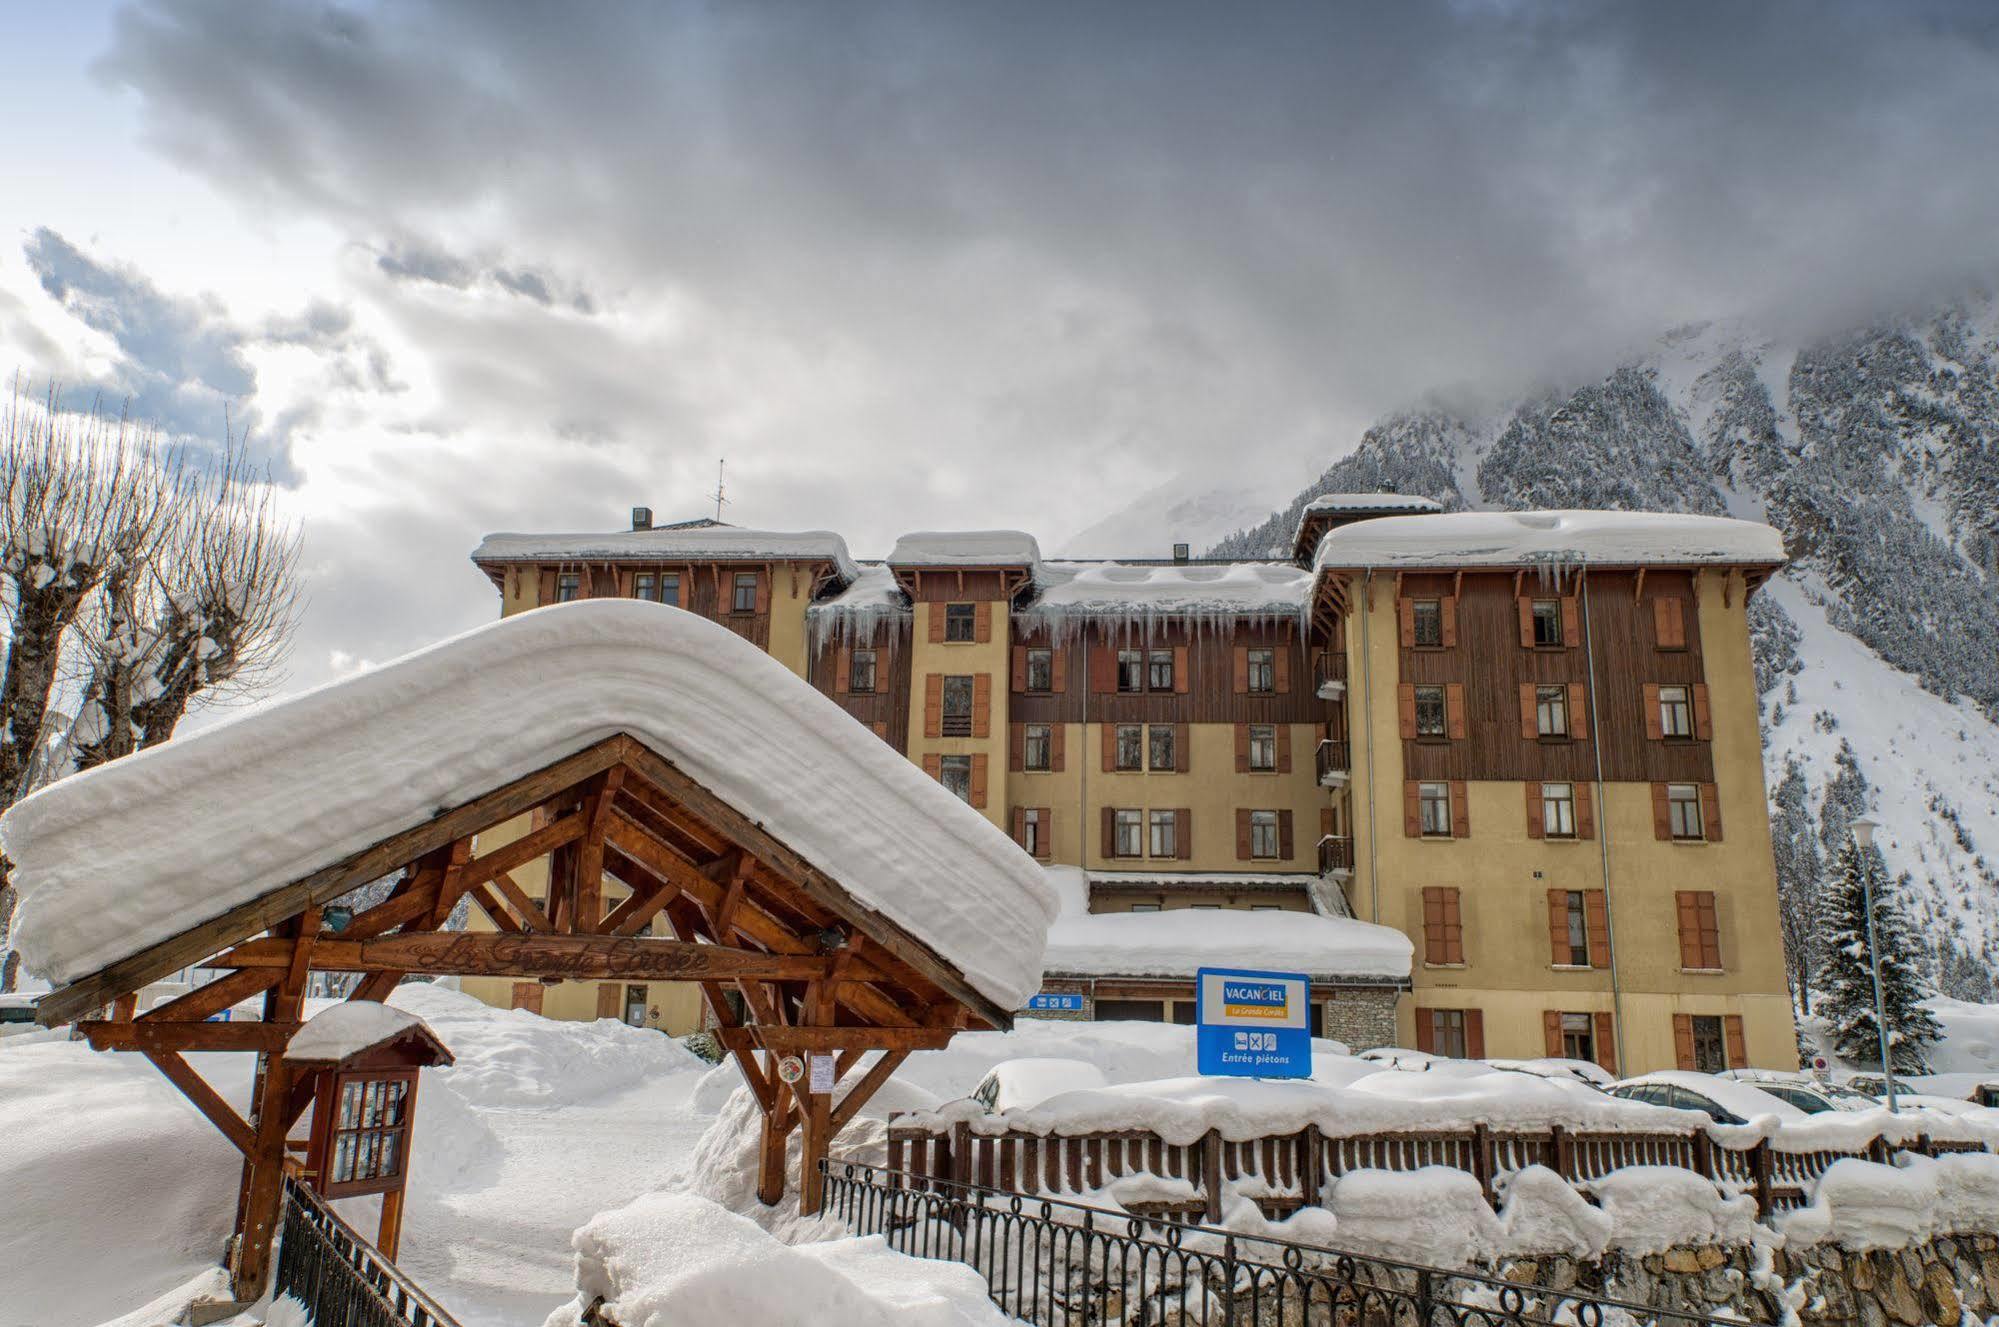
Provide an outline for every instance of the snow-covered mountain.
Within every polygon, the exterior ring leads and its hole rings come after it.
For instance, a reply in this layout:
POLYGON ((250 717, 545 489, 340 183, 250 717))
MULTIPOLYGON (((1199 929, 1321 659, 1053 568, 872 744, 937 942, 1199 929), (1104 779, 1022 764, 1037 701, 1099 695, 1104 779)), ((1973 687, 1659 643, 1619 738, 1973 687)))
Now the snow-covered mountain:
POLYGON ((1297 478, 1254 486, 1213 486, 1196 475, 1183 475, 1145 492, 1126 507, 1070 537, 1054 550, 1054 556, 1070 558, 1170 557, 1174 543, 1186 543, 1197 553, 1243 527, 1263 519, 1297 478))
POLYGON ((1999 940, 1999 300, 1985 295, 1958 306, 1801 345, 1768 338, 1741 324, 1714 323, 1677 330, 1600 381, 1481 412, 1420 410, 1384 418, 1286 509, 1217 543, 1215 554, 1244 556, 1286 551, 1302 504, 1323 492, 1382 490, 1428 495, 1454 508, 1603 507, 1726 513, 1768 520, 1783 530, 1795 563, 1752 602, 1769 782, 1787 919, 1810 963, 1812 883, 1848 821, 1864 807, 1885 825, 1880 838, 1890 871, 1907 876, 1906 903, 1935 948, 1935 976, 1947 995, 1992 999, 1999 940))

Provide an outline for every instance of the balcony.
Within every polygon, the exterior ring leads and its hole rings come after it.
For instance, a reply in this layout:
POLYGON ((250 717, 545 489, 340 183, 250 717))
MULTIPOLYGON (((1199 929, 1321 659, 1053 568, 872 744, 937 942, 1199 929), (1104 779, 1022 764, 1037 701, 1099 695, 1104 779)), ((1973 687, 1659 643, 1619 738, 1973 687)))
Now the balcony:
POLYGON ((1351 838, 1329 835, 1321 838, 1318 845, 1318 858, 1319 872, 1322 876, 1344 878, 1351 875, 1353 867, 1353 843, 1351 838))
POLYGON ((1330 649, 1318 653, 1314 662, 1314 676, 1316 695, 1325 700, 1342 700, 1346 689, 1347 662, 1344 650, 1330 649))
POLYGON ((1349 781, 1350 771, 1349 743, 1344 740, 1328 738, 1321 740, 1317 747, 1316 762, 1318 783, 1323 787, 1332 788, 1342 787, 1349 781))

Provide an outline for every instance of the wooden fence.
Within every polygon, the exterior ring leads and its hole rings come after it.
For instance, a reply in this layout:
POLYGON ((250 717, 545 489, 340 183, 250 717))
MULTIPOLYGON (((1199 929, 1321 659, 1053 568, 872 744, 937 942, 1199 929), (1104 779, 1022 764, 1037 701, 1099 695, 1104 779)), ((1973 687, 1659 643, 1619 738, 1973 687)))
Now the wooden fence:
POLYGON ((1878 1136, 1859 1150, 1784 1151, 1765 1140, 1741 1149, 1716 1143, 1704 1130, 1647 1133, 1576 1131, 1556 1125, 1538 1132, 1500 1131, 1477 1125, 1465 1130, 1326 1136, 1315 1126, 1287 1135, 1228 1141, 1215 1131, 1192 1143, 1171 1143, 1145 1130, 1042 1136, 1024 1133, 978 1134, 964 1120, 939 1133, 890 1121, 887 1167, 913 1175, 1034 1195, 1090 1192, 1124 1176, 1149 1176, 1185 1181, 1200 1195, 1183 1203, 1153 1204, 1161 1210, 1219 1221, 1223 1182, 1257 1181, 1264 1193, 1257 1200, 1267 1215, 1278 1219, 1308 1205, 1322 1205, 1332 1180, 1354 1170, 1412 1171, 1429 1165, 1459 1169, 1476 1177, 1489 1204, 1495 1202, 1495 1178, 1535 1165, 1545 1166, 1572 1182, 1586 1184, 1628 1166, 1668 1166, 1691 1170, 1735 1190, 1754 1194, 1760 1216, 1805 1202, 1815 1181, 1837 1160, 1850 1157, 1885 1163, 1897 1151, 1925 1154, 1986 1150, 1978 1143, 1919 1138, 1895 1145, 1878 1136))

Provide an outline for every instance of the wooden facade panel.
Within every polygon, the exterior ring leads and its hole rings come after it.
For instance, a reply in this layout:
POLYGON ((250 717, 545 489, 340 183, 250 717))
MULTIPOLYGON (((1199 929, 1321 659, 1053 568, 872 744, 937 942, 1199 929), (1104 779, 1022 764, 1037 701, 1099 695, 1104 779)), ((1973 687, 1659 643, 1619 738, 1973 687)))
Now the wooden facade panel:
POLYGON ((1092 630, 1075 632, 1062 644, 1052 644, 1049 632, 1029 626, 1031 619, 1015 618, 1014 644, 1022 649, 1054 648, 1057 674, 1070 685, 1051 693, 1014 692, 1010 701, 1010 719, 1038 723, 1324 723, 1337 712, 1332 703, 1319 699, 1310 685, 1311 667, 1303 639, 1293 623, 1196 630, 1180 625, 1166 626, 1149 636, 1092 630), (1175 657, 1175 690, 1129 694, 1097 689, 1092 680, 1092 655, 1104 648, 1171 649, 1175 657), (1233 683, 1236 650, 1267 647, 1278 651, 1275 667, 1278 689, 1266 694, 1236 693, 1233 683))
POLYGON ((811 651, 809 673, 812 684, 864 725, 878 732, 897 752, 909 751, 910 688, 912 679, 912 620, 904 618, 878 624, 866 640, 840 635, 811 651), (857 695, 844 688, 850 674, 851 649, 872 647, 876 650, 876 691, 857 695))

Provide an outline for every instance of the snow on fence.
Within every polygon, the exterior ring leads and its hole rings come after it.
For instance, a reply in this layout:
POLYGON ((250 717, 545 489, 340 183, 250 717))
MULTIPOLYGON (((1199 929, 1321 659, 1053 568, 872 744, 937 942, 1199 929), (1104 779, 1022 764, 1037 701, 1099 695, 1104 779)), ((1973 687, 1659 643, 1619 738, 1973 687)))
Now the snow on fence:
POLYGON ((1017 1131, 974 1135, 967 1120, 939 1129, 890 1123, 887 1168, 913 1176, 1037 1195, 1088 1193, 1124 1177, 1145 1176, 1184 1182, 1196 1195, 1183 1202, 1155 1204, 1162 1214, 1200 1212, 1209 1223, 1221 1220, 1225 1181, 1256 1200, 1267 1216, 1279 1220, 1305 1206, 1322 1206, 1332 1180, 1358 1170, 1412 1171, 1435 1165, 1468 1172, 1478 1180, 1487 1202, 1496 1206, 1495 1180, 1530 1166, 1542 1165, 1583 1187, 1627 1166, 1670 1166, 1694 1171, 1731 1190, 1755 1195, 1759 1217, 1807 1203, 1813 1185, 1835 1161, 1852 1157, 1886 1164, 1895 1151, 1924 1155, 1987 1150, 1981 1143, 1918 1137, 1898 1144, 1878 1136, 1854 1149, 1785 1150, 1766 1137, 1742 1147, 1718 1143, 1704 1130, 1642 1132, 1573 1130, 1557 1124, 1540 1131, 1495 1130, 1479 1124, 1466 1129, 1327 1136, 1315 1125, 1292 1134, 1234 1140, 1214 1129, 1192 1143, 1174 1143, 1143 1129, 1045 1136, 1017 1131))

